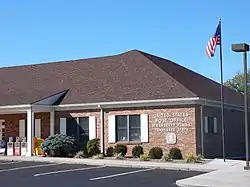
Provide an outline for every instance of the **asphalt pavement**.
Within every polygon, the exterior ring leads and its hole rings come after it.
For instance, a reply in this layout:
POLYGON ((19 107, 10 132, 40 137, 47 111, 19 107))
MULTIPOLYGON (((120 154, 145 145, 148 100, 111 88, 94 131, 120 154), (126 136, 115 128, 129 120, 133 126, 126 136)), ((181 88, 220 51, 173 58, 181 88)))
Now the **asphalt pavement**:
POLYGON ((40 163, 36 162, 0 161, 0 186, 9 186, 42 187, 46 186, 75 187, 82 185, 85 187, 114 186, 124 187, 133 186, 141 186, 145 187, 154 186, 160 186, 171 187, 176 186, 175 183, 178 180, 201 174, 203 172, 185 171, 175 171, 150 168, 126 168, 112 167, 87 165, 73 164, 40 163))

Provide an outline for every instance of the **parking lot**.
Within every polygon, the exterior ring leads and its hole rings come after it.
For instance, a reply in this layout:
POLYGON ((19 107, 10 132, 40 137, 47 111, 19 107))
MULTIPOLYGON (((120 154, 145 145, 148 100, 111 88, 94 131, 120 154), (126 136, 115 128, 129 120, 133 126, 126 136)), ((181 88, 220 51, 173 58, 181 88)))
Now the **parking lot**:
POLYGON ((75 165, 67 164, 42 163, 34 162, 6 162, 0 161, 0 182, 1 186, 6 186, 45 187, 43 186, 77 187, 80 185, 84 185, 85 187, 110 186, 128 187, 129 186, 141 186, 145 187, 154 186, 176 186, 174 181, 184 178, 200 174, 202 172, 181 171, 176 171, 162 170, 151 168, 123 168, 100 166, 75 165))

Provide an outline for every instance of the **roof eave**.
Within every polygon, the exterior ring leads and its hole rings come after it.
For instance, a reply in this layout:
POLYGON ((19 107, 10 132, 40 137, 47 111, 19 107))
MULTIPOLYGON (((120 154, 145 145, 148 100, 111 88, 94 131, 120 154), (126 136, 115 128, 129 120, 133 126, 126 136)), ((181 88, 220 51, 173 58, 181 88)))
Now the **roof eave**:
POLYGON ((58 111, 72 110, 89 109, 101 109, 99 108, 108 109, 128 108, 148 107, 165 106, 183 105, 187 105, 198 104, 195 102, 199 100, 199 98, 198 97, 195 97, 191 98, 180 98, 168 99, 148 100, 130 101, 110 102, 89 103, 75 104, 64 104, 57 106, 55 106, 55 110, 58 111))

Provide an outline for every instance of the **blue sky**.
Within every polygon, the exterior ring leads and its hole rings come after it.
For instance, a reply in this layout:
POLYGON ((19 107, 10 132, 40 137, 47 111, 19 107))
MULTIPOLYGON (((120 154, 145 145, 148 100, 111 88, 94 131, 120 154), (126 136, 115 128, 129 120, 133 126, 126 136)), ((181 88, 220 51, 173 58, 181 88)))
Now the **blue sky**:
POLYGON ((0 67, 28 64, 42 63, 47 62, 110 55, 124 52, 133 49, 137 49, 169 59, 173 61, 217 81, 220 81, 219 56, 219 48, 217 48, 216 56, 210 60, 205 54, 205 47, 209 39, 214 33, 220 16, 222 19, 222 37, 223 47, 224 81, 234 76, 236 72, 243 70, 242 55, 231 52, 231 44, 238 42, 250 42, 250 27, 249 22, 250 12, 249 10, 250 2, 246 0, 239 1, 213 0, 206 1, 192 0, 181 0, 177 1, 163 0, 154 1, 140 0, 128 0, 124 1, 106 0, 93 0, 89 1, 85 0, 62 1, 56 0, 30 1, 8 0, 10 1, 2 1, 0 7, 0 67))

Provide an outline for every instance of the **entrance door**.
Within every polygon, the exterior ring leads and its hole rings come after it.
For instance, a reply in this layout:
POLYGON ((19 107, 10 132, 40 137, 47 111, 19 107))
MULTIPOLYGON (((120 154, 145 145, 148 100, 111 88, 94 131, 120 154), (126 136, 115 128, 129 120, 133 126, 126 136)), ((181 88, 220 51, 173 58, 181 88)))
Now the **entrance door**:
POLYGON ((0 118, 0 140, 3 140, 4 138, 4 131, 5 127, 4 124, 5 120, 1 120, 0 118))

